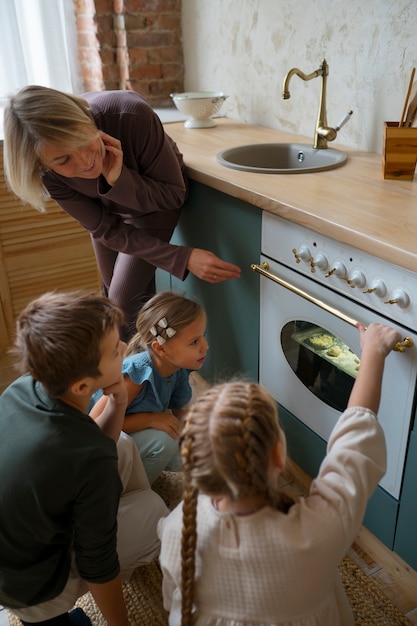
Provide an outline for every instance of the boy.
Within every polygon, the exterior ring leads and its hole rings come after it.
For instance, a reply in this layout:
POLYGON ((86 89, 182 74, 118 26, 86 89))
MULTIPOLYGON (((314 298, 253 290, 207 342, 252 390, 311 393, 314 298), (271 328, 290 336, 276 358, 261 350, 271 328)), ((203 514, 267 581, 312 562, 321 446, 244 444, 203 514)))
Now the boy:
POLYGON ((70 610, 79 596, 90 590, 109 626, 128 626, 129 622, 122 594, 122 579, 128 578, 137 566, 152 561, 160 551, 155 524, 169 512, 160 497, 150 489, 137 449, 131 439, 121 431, 128 397, 120 371, 126 345, 120 341, 118 329, 123 320, 121 311, 104 296, 74 292, 70 293, 48 293, 29 304, 18 318, 15 348, 23 375, 8 387, 0 398, 0 587, 0 603, 11 610, 26 624, 57 626, 88 626, 92 623, 81 609, 70 610), (102 388, 110 400, 95 421, 87 415, 91 394, 102 388))

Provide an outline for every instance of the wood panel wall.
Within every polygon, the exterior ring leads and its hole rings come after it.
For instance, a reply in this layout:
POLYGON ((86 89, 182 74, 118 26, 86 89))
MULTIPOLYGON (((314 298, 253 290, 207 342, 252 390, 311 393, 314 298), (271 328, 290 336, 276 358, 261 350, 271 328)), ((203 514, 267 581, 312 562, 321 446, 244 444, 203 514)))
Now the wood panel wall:
POLYGON ((79 289, 95 290, 99 288, 99 278, 89 234, 81 228, 77 222, 68 216, 52 201, 48 202, 47 213, 43 214, 28 206, 23 205, 6 187, 3 170, 3 148, 1 144, 0 149, 0 351, 6 350, 13 340, 16 317, 29 301, 47 291, 56 290, 61 291, 79 289))

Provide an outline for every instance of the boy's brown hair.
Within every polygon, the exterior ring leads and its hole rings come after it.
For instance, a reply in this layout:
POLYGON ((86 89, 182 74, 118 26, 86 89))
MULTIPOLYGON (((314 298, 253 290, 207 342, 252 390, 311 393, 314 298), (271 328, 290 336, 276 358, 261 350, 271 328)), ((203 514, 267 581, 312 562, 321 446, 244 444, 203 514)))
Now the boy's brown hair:
POLYGON ((30 373, 34 379, 42 383, 50 396, 57 398, 67 391, 72 383, 85 377, 96 377, 100 376, 99 365, 101 358, 101 342, 104 336, 116 326, 120 327, 123 320, 123 312, 107 298, 97 293, 76 292, 49 292, 30 302, 17 318, 15 345, 13 351, 18 361, 17 365, 22 373, 30 373))

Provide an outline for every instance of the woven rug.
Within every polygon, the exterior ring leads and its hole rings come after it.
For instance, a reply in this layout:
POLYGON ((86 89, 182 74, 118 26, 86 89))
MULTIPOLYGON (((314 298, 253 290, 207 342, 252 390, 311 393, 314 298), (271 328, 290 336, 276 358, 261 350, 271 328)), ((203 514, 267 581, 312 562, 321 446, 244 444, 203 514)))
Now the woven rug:
MULTIPOLYGON (((350 557, 346 555, 339 568, 346 591, 355 616, 355 625, 360 626, 413 626, 411 622, 395 607, 389 599, 370 578, 365 575, 350 557)), ((135 626, 167 626, 168 622, 166 613, 163 608, 161 587, 162 583, 162 576, 156 561, 150 564, 136 569, 130 581, 124 585, 123 592, 131 624, 135 626)), ((164 472, 153 485, 154 490, 158 492, 165 501, 171 510, 180 500, 182 492, 182 475, 169 472, 164 472)), ((89 592, 79 599, 76 606, 81 607, 90 618, 94 626, 106 626, 106 623, 89 592)), ((8 611, 10 626, 21 626, 21 621, 8 611)))
MULTIPOLYGON (((345 557, 341 565, 340 569, 345 588, 355 615, 355 625, 360 626, 412 626, 411 622, 403 615, 399 611, 379 589, 356 565, 350 557, 345 557)), ((137 569, 129 582, 124 585, 124 595, 130 621, 133 626, 167 626, 168 622, 166 613, 163 608, 161 591, 162 575, 155 561, 149 565, 137 569)), ((90 618, 94 626, 107 626, 91 595, 87 593, 77 603, 86 613, 90 618)), ((9 612, 8 617, 11 626, 21 626, 21 622, 9 612)))
POLYGON ((364 574, 362 570, 358 567, 352 558, 346 556, 340 565, 339 569, 346 592, 355 617, 355 624, 358 626, 412 626, 412 622, 395 607, 390 600, 370 578, 364 574))

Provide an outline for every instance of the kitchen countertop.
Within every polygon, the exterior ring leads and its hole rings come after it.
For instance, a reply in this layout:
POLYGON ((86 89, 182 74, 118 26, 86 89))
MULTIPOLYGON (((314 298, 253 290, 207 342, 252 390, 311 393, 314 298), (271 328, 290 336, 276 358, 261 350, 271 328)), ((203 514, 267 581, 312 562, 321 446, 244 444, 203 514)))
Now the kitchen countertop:
POLYGON ((264 174, 243 172, 224 167, 217 163, 216 154, 223 149, 243 144, 277 142, 297 142, 312 145, 312 138, 304 137, 235 121, 227 118, 218 118, 216 127, 205 129, 185 129, 183 122, 167 123, 165 127, 167 134, 175 140, 184 157, 190 178, 263 209, 417 273, 417 177, 412 181, 384 180, 382 172, 382 157, 374 153, 357 151, 332 142, 329 146, 340 149, 348 154, 348 162, 337 169, 314 173, 298 174, 264 174))

